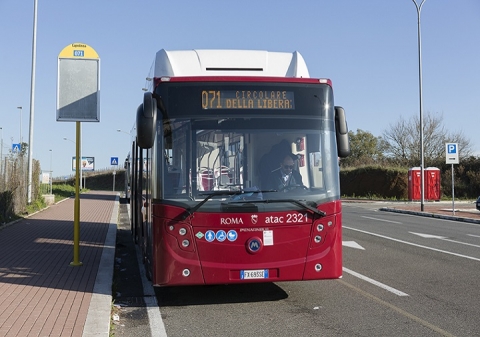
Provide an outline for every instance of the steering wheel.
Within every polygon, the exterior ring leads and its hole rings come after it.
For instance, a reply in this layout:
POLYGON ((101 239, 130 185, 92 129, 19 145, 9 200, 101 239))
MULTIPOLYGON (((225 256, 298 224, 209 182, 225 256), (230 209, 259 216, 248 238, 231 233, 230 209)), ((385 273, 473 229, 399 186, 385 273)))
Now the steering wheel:
POLYGON ((286 191, 291 191, 295 189, 299 189, 308 190, 308 189, 305 185, 301 184, 293 184, 291 185, 287 185, 282 187, 277 191, 281 192, 286 191))

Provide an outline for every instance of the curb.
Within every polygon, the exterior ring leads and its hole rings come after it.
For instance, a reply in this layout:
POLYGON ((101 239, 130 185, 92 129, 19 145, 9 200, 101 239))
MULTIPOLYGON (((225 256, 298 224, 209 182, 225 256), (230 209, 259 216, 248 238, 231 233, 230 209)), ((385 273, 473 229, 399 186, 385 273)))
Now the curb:
POLYGON ((383 207, 378 210, 383 211, 406 214, 418 216, 428 217, 449 220, 463 222, 471 223, 480 224, 480 220, 473 219, 459 216, 453 216, 430 213, 413 211, 403 210, 385 207, 383 207))
POLYGON ((105 241, 95 282, 82 337, 91 337, 96 336, 109 337, 110 333, 110 321, 112 301, 112 287, 114 267, 114 263, 116 244, 116 236, 118 219, 119 205, 119 194, 117 193, 105 241))

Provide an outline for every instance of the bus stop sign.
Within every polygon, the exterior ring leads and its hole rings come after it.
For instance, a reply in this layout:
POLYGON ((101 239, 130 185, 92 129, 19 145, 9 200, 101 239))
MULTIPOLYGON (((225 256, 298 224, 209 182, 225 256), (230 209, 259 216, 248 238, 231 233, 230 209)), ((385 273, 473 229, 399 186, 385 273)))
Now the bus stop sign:
POLYGON ((99 111, 100 111, 99 98, 100 89, 99 80, 99 66, 100 60, 98 55, 92 47, 82 43, 74 43, 64 48, 60 53, 58 57, 57 107, 57 121, 99 122, 100 118, 99 111))

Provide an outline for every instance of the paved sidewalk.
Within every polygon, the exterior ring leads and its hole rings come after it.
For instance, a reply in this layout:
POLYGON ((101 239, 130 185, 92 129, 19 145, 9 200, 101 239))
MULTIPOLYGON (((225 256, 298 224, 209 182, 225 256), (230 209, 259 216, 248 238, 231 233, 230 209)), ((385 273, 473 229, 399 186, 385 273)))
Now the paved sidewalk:
POLYGON ((18 221, 10 225, 0 227, 0 336, 109 336, 111 301, 111 292, 115 247, 116 227, 118 215, 118 197, 116 193, 95 191, 87 194, 82 194, 80 200, 80 260, 84 265, 77 267, 69 266, 73 259, 73 232, 74 198, 67 199, 27 218, 18 221))
POLYGON ((392 203, 380 208, 381 211, 387 211, 421 216, 438 218, 473 223, 480 223, 480 212, 475 207, 475 203, 473 202, 457 201, 454 203, 455 211, 453 211, 453 207, 452 201, 441 201, 439 202, 425 202, 423 213, 421 210, 421 206, 420 202, 402 202, 392 203))

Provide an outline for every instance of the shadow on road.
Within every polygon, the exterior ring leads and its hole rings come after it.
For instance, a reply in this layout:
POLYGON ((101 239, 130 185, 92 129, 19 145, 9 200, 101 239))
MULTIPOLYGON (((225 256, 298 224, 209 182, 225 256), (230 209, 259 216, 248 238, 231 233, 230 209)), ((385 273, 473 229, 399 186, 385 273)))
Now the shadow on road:
POLYGON ((157 296, 157 300, 160 306, 174 306, 197 305, 214 304, 237 303, 276 301, 285 299, 289 296, 285 291, 273 283, 261 283, 257 284, 214 285, 202 286, 163 287, 154 289, 157 296))

